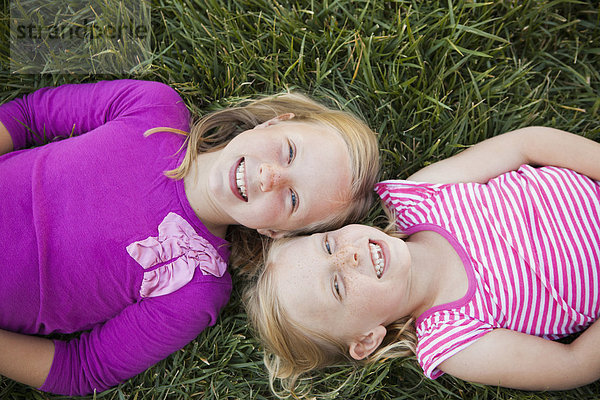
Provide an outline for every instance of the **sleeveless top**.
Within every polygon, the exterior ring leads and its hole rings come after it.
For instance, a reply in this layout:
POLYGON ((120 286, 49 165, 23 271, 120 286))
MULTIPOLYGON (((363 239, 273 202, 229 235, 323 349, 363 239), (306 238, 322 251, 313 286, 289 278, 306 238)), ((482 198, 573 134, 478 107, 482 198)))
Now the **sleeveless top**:
POLYGON ((432 184, 391 179, 377 184, 376 190, 386 205, 396 213, 398 229, 408 235, 423 230, 433 230, 444 236, 452 245, 462 259, 468 279, 468 292, 457 301, 433 307, 418 317, 415 324, 418 339, 417 358, 427 377, 434 379, 443 374, 438 365, 495 328, 505 328, 550 339, 556 339, 582 330, 598 318, 600 310, 600 183, 569 170, 555 167, 535 168, 525 164, 517 170, 502 175, 486 183, 432 184))

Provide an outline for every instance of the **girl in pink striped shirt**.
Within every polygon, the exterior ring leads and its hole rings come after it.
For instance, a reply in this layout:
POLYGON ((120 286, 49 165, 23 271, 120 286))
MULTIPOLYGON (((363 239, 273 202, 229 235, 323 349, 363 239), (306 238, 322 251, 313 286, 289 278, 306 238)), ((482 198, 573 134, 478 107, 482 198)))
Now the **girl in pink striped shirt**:
POLYGON ((248 313, 266 347, 265 361, 273 381, 280 378, 284 387, 293 392, 296 380, 309 371, 349 360, 375 360, 415 354, 426 376, 435 379, 445 372, 469 381, 525 389, 555 390, 576 387, 600 378, 600 324, 594 324, 600 312, 600 144, 576 135, 550 128, 530 127, 501 135, 476 145, 458 155, 426 167, 405 180, 385 181, 376 185, 376 190, 393 214, 400 234, 389 235, 369 226, 353 225, 331 232, 277 241, 270 251, 267 264, 256 284, 247 291, 248 313), (585 332, 569 345, 550 341, 588 328, 585 332))

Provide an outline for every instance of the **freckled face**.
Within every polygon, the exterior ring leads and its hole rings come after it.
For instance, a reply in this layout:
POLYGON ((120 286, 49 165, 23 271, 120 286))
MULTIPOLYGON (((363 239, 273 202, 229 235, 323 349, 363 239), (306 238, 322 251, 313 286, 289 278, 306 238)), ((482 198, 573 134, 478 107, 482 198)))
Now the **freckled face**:
POLYGON ((214 200, 233 223, 260 230, 289 231, 299 229, 312 223, 326 219, 344 210, 351 183, 350 157, 344 140, 329 127, 290 120, 246 131, 238 135, 220 152, 217 162, 212 165, 209 176, 209 189, 214 200))
POLYGON ((377 229, 361 225, 349 225, 337 231, 292 239, 276 250, 272 267, 274 280, 281 303, 293 320, 316 331, 334 334, 349 342, 377 325, 385 326, 410 313, 406 308, 408 288, 410 283, 410 255, 404 241, 387 235, 377 229))

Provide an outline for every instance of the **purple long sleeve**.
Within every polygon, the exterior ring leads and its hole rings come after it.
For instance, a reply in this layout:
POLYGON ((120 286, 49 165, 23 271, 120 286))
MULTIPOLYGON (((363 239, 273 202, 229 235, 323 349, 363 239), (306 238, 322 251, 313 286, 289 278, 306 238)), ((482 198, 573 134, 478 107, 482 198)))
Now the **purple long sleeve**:
POLYGON ((0 257, 0 328, 28 334, 66 333, 87 330, 79 339, 57 343, 53 364, 42 390, 64 394, 83 394, 108 388, 142 371, 195 338, 205 327, 214 324, 219 311, 227 302, 231 288, 229 274, 219 278, 196 271, 190 283, 172 293, 154 298, 142 298, 140 292, 145 270, 127 252, 128 245, 157 235, 158 226, 170 212, 180 216, 226 260, 228 256, 226 242, 210 233, 196 216, 186 198, 183 183, 166 177, 163 172, 175 168, 184 156, 183 137, 170 133, 157 133, 144 138, 143 133, 150 128, 162 126, 189 130, 189 113, 174 89, 160 83, 140 81, 111 81, 93 84, 69 85, 39 90, 25 97, 0 106, 0 119, 8 129, 16 149, 52 141, 44 146, 12 152, 0 157, 0 234, 3 242, 0 257), (53 138, 74 136, 57 142, 53 138))
POLYGON ((187 126, 187 113, 179 96, 167 85, 155 82, 120 80, 122 81, 105 81, 97 83, 64 85, 57 88, 47 87, 5 104, 0 109, 0 118, 11 135, 16 150, 47 143, 54 139, 75 136, 91 131, 111 121, 141 119, 140 123, 149 126, 153 120, 161 126, 180 125, 187 126), (149 109, 156 109, 157 115, 150 115, 149 109), (168 104, 167 98, 173 103, 168 104))

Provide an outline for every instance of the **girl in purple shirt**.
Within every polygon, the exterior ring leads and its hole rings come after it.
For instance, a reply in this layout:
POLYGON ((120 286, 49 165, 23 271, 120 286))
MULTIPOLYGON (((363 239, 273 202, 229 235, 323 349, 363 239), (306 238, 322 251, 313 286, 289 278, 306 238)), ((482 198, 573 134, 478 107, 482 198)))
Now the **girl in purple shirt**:
POLYGON ((0 255, 0 374, 50 392, 73 395, 101 391, 143 371, 194 339, 204 328, 214 324, 231 291, 231 280, 226 268, 230 250, 237 263, 254 255, 240 251, 257 245, 259 233, 273 237, 330 228, 361 217, 368 208, 378 169, 378 152, 375 136, 364 123, 345 112, 331 110, 298 94, 269 97, 207 115, 190 127, 190 116, 181 98, 169 86, 154 82, 124 80, 46 88, 0 106, 0 176, 0 234, 3 240, 0 255), (51 340, 31 335, 85 331, 79 338, 68 341, 51 340))

